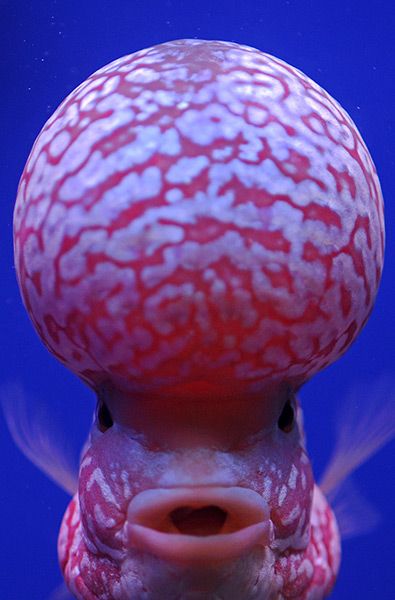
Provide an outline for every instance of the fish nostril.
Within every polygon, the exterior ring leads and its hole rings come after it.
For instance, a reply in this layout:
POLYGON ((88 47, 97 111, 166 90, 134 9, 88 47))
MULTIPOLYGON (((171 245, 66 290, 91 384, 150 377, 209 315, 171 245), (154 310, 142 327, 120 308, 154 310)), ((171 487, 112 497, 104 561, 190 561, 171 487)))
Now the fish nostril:
POLYGON ((205 536, 220 534, 229 514, 218 506, 212 505, 208 505, 200 508, 195 508, 187 506, 182 506, 172 510, 169 514, 170 521, 179 532, 186 535, 205 536))

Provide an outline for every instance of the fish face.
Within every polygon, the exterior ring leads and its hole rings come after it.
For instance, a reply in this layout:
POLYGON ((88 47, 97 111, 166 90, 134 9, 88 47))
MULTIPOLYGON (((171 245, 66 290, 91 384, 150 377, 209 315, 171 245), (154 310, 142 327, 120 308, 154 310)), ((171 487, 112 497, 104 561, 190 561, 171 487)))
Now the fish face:
MULTIPOLYGON (((129 598, 259 598, 306 597, 314 581, 315 565, 323 558, 314 553, 312 528, 322 536, 322 519, 312 501, 317 497, 326 517, 333 518, 322 496, 315 490, 310 464, 304 448, 297 400, 288 394, 277 401, 277 411, 270 409, 263 429, 226 446, 220 440, 205 445, 195 438, 176 447, 157 443, 154 438, 115 420, 100 402, 89 445, 81 462, 79 490, 65 515, 59 541, 60 561, 68 585, 78 599, 111 598, 122 600, 129 598)), ((336 535, 335 529, 327 538, 333 545, 336 535)), ((326 581, 333 582, 334 574, 331 569, 326 581)))

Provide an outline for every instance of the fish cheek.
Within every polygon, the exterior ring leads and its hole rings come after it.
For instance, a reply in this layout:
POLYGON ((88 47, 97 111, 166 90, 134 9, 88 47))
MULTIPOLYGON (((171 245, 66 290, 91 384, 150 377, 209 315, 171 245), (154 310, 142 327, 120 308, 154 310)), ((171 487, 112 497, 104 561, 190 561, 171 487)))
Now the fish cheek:
POLYGON ((271 519, 273 523, 276 539, 286 540, 288 537, 293 545, 297 542, 298 548, 307 546, 313 494, 314 486, 314 480, 309 459, 301 447, 287 466, 279 469, 279 475, 271 499, 271 519), (295 540, 295 534, 299 539, 295 540))
POLYGON ((87 536, 95 547, 105 546, 122 550, 123 544, 122 529, 126 522, 128 506, 132 498, 143 488, 153 487, 153 483, 157 480, 161 467, 161 459, 157 452, 150 451, 146 446, 130 436, 130 433, 115 422, 112 427, 102 433, 94 423, 91 434, 90 441, 80 466, 79 483, 79 495, 81 514, 81 521, 87 536))
POLYGON ((111 430, 103 434, 99 433, 94 425, 92 432, 91 442, 83 458, 80 468, 78 494, 79 498, 82 527, 86 535, 93 544, 116 549, 122 549, 121 539, 118 533, 125 523, 127 507, 130 500, 129 494, 122 481, 123 464, 116 458, 123 455, 120 452, 121 444, 117 433, 111 430))

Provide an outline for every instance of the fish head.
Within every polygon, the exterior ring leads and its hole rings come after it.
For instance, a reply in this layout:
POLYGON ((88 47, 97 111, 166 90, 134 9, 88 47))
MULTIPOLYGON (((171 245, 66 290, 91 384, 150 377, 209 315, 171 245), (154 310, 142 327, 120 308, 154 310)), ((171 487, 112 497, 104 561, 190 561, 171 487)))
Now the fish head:
MULTIPOLYGON (((59 541, 60 561, 70 589, 80 598, 145 598, 167 598, 190 597, 182 594, 194 593, 196 598, 274 598, 284 591, 309 590, 313 584, 315 567, 311 551, 315 488, 310 463, 305 450, 300 407, 295 396, 289 389, 284 388, 268 402, 252 400, 249 412, 247 399, 229 402, 229 413, 223 409, 224 436, 212 430, 209 404, 202 410, 187 404, 173 407, 174 417, 169 406, 160 412, 156 405, 132 407, 130 421, 126 409, 116 409, 123 402, 100 398, 89 442, 81 463, 78 492, 65 515, 59 541), (135 408, 153 423, 160 420, 161 428, 138 429, 135 408), (190 422, 191 412, 194 417, 194 435, 189 436, 185 423, 190 422), (238 413, 241 436, 233 426, 238 413)), ((336 543, 335 529, 327 542, 336 543)), ((321 533, 321 521, 316 529, 321 533)))

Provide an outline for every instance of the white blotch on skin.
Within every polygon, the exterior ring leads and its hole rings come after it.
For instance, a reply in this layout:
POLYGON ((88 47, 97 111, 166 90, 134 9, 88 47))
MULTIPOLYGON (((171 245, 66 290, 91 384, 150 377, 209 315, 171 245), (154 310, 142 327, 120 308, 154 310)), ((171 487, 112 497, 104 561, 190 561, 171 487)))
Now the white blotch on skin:
POLYGON ((165 197, 168 203, 174 203, 180 201, 184 198, 183 192, 178 188, 173 188, 168 191, 167 190, 165 197))
POLYGON ((121 481, 123 482, 124 486, 123 490, 124 496, 125 498, 129 498, 131 495, 131 490, 129 482, 129 473, 125 470, 124 469, 121 473, 121 481))
POLYGON ((56 136, 50 145, 49 149, 52 156, 55 157, 59 156, 66 148, 70 142, 71 138, 69 131, 63 130, 56 136))
POLYGON ((79 509, 77 509, 73 511, 71 522, 70 524, 73 529, 80 521, 80 514, 79 509))
POLYGON ((94 509, 94 514, 96 522, 96 523, 100 528, 105 529, 109 529, 115 526, 116 522, 113 518, 106 516, 101 507, 99 504, 95 504, 94 509))
POLYGON ((268 502, 270 498, 271 494, 272 484, 272 479, 268 476, 267 475, 264 479, 263 484, 263 490, 262 495, 265 501, 268 502))
POLYGON ((269 114, 267 110, 262 108, 253 106, 249 106, 247 109, 247 116, 248 118, 253 124, 258 125, 262 125, 266 120, 269 114))
POLYGON ((112 504, 119 509, 121 509, 115 498, 112 492, 110 487, 106 481, 103 473, 101 469, 97 467, 92 473, 87 483, 86 489, 89 492, 94 484, 95 483, 97 484, 100 490, 104 500, 108 503, 112 504))
POLYGON ((298 503, 291 511, 288 516, 282 519, 282 524, 286 526, 290 524, 294 521, 300 516, 301 510, 300 506, 298 503))
POLYGON ((156 81, 161 77, 160 73, 156 70, 149 68, 144 67, 135 68, 127 76, 126 74, 125 80, 132 83, 138 83, 147 84, 151 82, 156 81))
POLYGON ((194 178, 198 176, 203 169, 209 164, 209 160, 207 156, 198 156, 194 157, 181 157, 175 164, 171 166, 165 178, 171 183, 178 184, 186 184, 191 182, 194 178))
POLYGON ((83 460, 81 464, 80 469, 81 470, 89 466, 92 462, 92 458, 90 455, 86 455, 83 460))
POLYGON ((290 489, 295 489, 298 475, 298 469, 294 466, 296 465, 292 465, 291 470, 288 481, 288 485, 290 489))
POLYGON ((228 147, 220 148, 214 148, 212 151, 212 156, 214 160, 218 160, 219 161, 226 159, 230 157, 233 151, 233 150, 232 146, 226 146, 228 147))
POLYGON ((313 570, 314 572, 313 566, 310 560, 306 559, 304 559, 298 569, 298 574, 300 577, 304 572, 309 580, 313 575, 313 570))
POLYGON ((278 503, 279 507, 281 507, 285 500, 287 495, 288 489, 286 485, 283 485, 280 490, 280 491, 278 499, 278 503))

